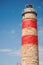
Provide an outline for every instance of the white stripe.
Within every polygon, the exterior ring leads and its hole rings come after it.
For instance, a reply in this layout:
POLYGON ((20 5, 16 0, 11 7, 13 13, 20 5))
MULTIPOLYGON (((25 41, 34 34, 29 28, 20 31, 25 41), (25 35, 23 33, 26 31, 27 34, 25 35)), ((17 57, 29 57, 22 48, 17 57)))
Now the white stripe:
POLYGON ((38 29, 29 27, 27 28, 22 29, 22 36, 29 35, 37 35, 37 30, 38 29))
POLYGON ((36 19, 36 15, 32 13, 26 13, 22 18, 22 20, 28 18, 32 19, 36 19))

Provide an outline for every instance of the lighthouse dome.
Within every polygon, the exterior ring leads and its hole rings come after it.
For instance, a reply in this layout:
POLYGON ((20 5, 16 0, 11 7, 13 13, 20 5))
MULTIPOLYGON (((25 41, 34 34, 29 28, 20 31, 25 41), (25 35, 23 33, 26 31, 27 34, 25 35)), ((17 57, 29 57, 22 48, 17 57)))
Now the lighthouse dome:
POLYGON ((35 10, 36 9, 34 9, 32 4, 27 4, 26 7, 22 13, 22 16, 27 13, 34 13, 37 17, 37 14, 35 10))

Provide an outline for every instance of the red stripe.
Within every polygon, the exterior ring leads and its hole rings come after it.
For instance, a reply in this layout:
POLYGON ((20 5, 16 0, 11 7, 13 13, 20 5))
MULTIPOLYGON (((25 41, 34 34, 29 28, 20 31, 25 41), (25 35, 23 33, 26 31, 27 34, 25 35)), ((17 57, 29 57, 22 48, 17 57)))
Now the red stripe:
POLYGON ((27 36, 23 36, 22 39, 22 44, 38 44, 38 37, 34 35, 25 35, 27 36))
POLYGON ((35 28, 37 28, 37 21, 35 20, 23 20, 22 23, 22 28, 25 28, 29 26, 35 28))

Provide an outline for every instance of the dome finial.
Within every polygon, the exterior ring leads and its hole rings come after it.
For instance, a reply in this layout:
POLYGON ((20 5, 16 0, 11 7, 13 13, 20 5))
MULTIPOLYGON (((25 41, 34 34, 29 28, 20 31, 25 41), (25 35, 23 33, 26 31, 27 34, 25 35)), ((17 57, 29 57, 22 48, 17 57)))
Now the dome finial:
POLYGON ((27 3, 26 8, 33 8, 32 4, 28 4, 27 3))

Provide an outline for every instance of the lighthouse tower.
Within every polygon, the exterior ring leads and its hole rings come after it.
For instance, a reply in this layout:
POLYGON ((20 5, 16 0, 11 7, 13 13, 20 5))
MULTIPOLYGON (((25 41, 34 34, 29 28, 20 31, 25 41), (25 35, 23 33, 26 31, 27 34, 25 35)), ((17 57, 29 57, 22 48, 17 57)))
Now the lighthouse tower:
POLYGON ((38 40, 37 27, 37 14, 32 5, 33 4, 27 4, 25 9, 24 10, 22 14, 22 52, 21 56, 22 54, 21 61, 21 65, 39 65, 38 58, 38 40))

